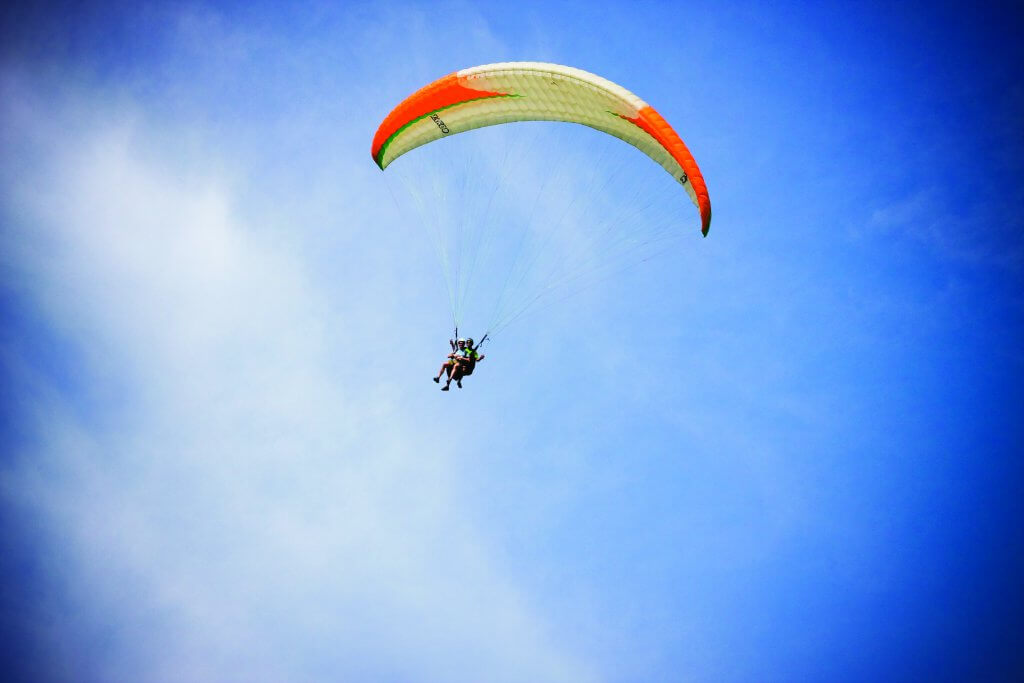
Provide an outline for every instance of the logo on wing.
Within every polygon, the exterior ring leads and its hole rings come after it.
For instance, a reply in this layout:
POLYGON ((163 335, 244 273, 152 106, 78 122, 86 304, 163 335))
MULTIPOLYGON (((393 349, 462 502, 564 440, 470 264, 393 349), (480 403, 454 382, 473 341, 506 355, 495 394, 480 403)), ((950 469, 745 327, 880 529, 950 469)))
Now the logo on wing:
POLYGON ((446 135, 450 133, 450 130, 441 118, 436 114, 431 114, 430 117, 435 123, 441 131, 442 133, 446 135))

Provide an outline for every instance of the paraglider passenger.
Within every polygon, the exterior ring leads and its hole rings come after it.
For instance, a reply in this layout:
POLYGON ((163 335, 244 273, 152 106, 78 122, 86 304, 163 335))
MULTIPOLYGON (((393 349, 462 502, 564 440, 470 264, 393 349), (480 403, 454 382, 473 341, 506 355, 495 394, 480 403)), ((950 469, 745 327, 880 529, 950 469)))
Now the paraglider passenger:
POLYGON ((459 339, 456 341, 450 339, 449 342, 452 351, 448 354, 447 359, 441 366, 438 375, 432 379, 435 383, 439 383, 440 377, 447 372, 448 380, 444 389, 445 391, 450 383, 453 370, 457 362, 457 359, 465 353, 465 339, 459 339))

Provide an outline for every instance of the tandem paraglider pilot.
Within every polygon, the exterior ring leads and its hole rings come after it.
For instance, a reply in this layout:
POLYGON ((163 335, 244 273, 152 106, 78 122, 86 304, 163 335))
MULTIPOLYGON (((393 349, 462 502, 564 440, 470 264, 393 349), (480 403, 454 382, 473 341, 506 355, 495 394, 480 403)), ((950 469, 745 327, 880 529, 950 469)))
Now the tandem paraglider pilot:
POLYGON ((476 363, 483 360, 485 356, 477 352, 472 338, 467 339, 449 340, 452 351, 447 357, 446 361, 441 366, 438 375, 433 378, 434 383, 440 383, 441 375, 447 375, 445 385, 441 387, 442 391, 450 391, 450 384, 454 380, 459 388, 462 388, 461 379, 473 373, 476 363))

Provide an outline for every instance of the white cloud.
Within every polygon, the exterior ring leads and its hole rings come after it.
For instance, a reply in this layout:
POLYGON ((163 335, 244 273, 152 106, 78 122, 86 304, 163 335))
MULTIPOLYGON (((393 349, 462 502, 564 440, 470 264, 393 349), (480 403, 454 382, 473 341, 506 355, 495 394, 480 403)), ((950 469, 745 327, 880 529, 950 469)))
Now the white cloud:
POLYGON ((238 179, 217 163, 217 144, 198 130, 192 142, 175 143, 175 132, 153 124, 142 109, 125 109, 89 92, 51 99, 7 76, 5 120, 20 141, 18 162, 5 161, 4 203, 16 220, 3 229, 6 279, 35 305, 46 326, 82 355, 72 388, 58 385, 15 353, 3 361, 37 388, 20 406, 40 442, 3 473, 4 493, 50 519, 53 538, 67 539, 56 574, 68 587, 67 603, 55 609, 84 611, 59 637, 104 642, 104 647, 73 650, 102 680, 480 680, 587 680, 596 673, 558 644, 551 621, 503 569, 479 528, 463 514, 462 483, 444 445, 429 446, 430 420, 397 409, 403 398, 385 378, 378 382, 351 363, 366 349, 360 331, 374 326, 377 305, 362 294, 377 285, 370 268, 339 274, 337 283, 316 279, 300 224, 292 241, 239 205, 238 179), (196 140, 206 146, 206 156, 191 155, 196 140))
POLYGON ((1013 207, 1019 204, 1020 197, 1004 196, 982 184, 976 194, 954 195, 937 187, 920 187, 901 198, 880 205, 871 212, 867 227, 870 231, 889 236, 894 235, 905 236, 925 245, 940 257, 953 261, 973 265, 1019 268, 1024 258, 1018 239, 1020 221, 1013 207), (1000 222, 992 222, 992 216, 1005 217, 1000 222))

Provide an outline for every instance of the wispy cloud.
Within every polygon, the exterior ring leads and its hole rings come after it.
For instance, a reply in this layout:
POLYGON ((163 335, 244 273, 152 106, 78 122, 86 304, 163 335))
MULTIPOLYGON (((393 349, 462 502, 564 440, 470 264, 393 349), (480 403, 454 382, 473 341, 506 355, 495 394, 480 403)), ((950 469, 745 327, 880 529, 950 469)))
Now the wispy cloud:
POLYGON ((24 382, 17 411, 38 439, 3 470, 3 496, 48 521, 47 545, 63 538, 64 552, 52 579, 68 590, 51 608, 66 624, 56 636, 103 646, 67 652, 69 670, 81 667, 103 680, 322 680, 326 678, 476 680, 483 670, 490 680, 587 680, 595 672, 552 639, 548 618, 495 561, 473 520, 463 517, 459 479, 445 449, 423 443, 429 425, 394 413, 395 395, 386 382, 359 394, 365 371, 350 366, 366 347, 360 331, 374 325, 375 304, 361 295, 375 287, 372 269, 343 274, 330 288, 313 276, 307 253, 241 208, 236 179, 217 163, 213 138, 199 129, 190 143, 155 123, 144 109, 84 91, 70 97, 35 90, 8 73, 4 121, 20 152, 5 163, 4 203, 11 218, 2 232, 6 285, 37 307, 47 333, 64 338, 81 358, 71 386, 58 386, 22 352, 35 340, 19 337, 3 356, 8 373, 24 382), (197 157, 193 144, 210 144, 207 155, 197 157), (94 416, 98 396, 110 410, 94 416))
POLYGON ((991 190, 983 190, 982 196, 955 197, 950 189, 933 186, 919 189, 900 199, 878 206, 871 212, 869 228, 873 232, 888 236, 905 236, 929 247, 940 257, 964 264, 1010 268, 1019 268, 1024 260, 1024 252, 1016 236, 1020 231, 1020 218, 1011 208, 1021 197, 998 196, 991 190), (1002 220, 993 224, 992 216, 1001 216, 1002 220))

